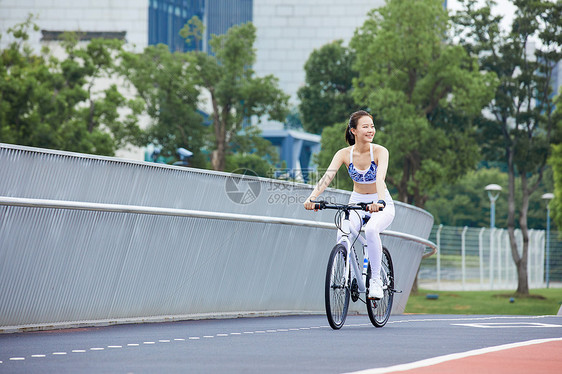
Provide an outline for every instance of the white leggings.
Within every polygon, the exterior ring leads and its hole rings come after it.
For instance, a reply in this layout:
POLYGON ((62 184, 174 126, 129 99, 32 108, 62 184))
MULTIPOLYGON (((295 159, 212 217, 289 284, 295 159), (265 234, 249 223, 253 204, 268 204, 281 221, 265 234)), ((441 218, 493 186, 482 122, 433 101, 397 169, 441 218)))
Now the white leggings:
MULTIPOLYGON (((371 268, 371 274, 376 275, 380 275, 382 254, 382 243, 380 237, 380 233, 386 229, 393 221, 395 214, 395 207, 390 193, 386 190, 384 199, 386 203, 386 207, 382 211, 371 213, 359 210, 350 212, 350 226, 359 233, 362 226, 363 217, 367 215, 370 219, 365 226, 365 234, 368 247, 368 255, 371 268)), ((351 204, 362 202, 370 203, 379 201, 378 194, 363 194, 352 192, 349 202, 351 204)), ((338 230, 337 240, 339 241, 342 235, 340 230, 338 230)), ((350 236, 350 241, 353 243, 354 238, 350 236)))

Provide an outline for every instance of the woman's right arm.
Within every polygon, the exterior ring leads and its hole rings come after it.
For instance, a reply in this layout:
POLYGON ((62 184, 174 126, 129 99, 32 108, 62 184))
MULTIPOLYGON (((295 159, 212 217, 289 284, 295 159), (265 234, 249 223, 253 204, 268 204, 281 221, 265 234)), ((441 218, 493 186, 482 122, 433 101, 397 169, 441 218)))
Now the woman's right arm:
POLYGON ((311 200, 316 200, 321 193, 328 187, 335 176, 340 167, 343 163, 343 159, 344 149, 337 151, 334 156, 327 170, 305 202, 304 205, 305 209, 310 210, 314 210, 314 203, 311 202, 311 200))

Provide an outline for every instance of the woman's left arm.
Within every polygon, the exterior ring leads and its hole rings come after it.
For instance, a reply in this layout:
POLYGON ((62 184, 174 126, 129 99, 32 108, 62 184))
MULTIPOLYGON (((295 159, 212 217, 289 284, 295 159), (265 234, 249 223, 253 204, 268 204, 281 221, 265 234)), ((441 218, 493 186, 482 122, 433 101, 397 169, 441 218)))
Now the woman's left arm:
POLYGON ((384 147, 379 145, 377 152, 377 162, 376 185, 376 189, 380 200, 384 200, 385 196, 386 186, 385 180, 388 168, 389 158, 389 154, 388 150, 384 147))
MULTIPOLYGON (((379 201, 384 201, 386 194, 386 185, 385 180, 388 167, 389 155, 388 150, 384 147, 379 145, 375 154, 376 158, 375 162, 377 163, 376 184, 376 190, 378 195, 379 201)), ((369 212, 378 212, 380 208, 384 208, 386 204, 380 204, 377 202, 372 203, 374 204, 369 205, 369 212)))

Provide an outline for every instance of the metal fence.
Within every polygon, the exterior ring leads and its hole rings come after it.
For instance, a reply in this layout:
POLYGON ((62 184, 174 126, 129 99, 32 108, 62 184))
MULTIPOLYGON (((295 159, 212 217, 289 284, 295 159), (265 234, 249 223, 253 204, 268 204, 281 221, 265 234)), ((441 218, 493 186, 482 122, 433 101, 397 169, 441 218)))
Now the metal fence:
MULTIPOLYGON (((329 252, 335 241, 332 212, 308 212, 301 207, 313 187, 308 185, 209 171, 64 152, 0 144, 0 331, 99 323, 116 323, 193 318, 198 316, 223 315, 322 312, 324 275, 329 252)), ((400 313, 404 310, 415 275, 427 246, 423 244, 432 229, 433 217, 423 210, 396 202, 396 218, 383 237, 383 244, 391 250, 395 267, 397 287, 405 292, 396 295, 393 313, 400 313)), ((328 190, 323 196, 344 203, 349 197, 348 191, 328 190)), ((359 304, 353 304, 351 311, 365 311, 359 304)))
MULTIPOLYGON (((435 241, 440 249, 437 255, 423 260, 420 267, 419 276, 420 287, 439 289, 488 290, 497 289, 515 289, 517 285, 517 271, 512 256, 507 229, 498 229, 462 227, 452 227, 439 225, 433 227, 429 240, 435 241)), ((546 287, 546 269, 545 240, 546 236, 544 230, 529 230, 528 279, 530 288, 541 288, 546 287)), ((562 244, 557 233, 551 233, 549 267, 550 282, 556 283, 562 281, 562 244)), ((515 231, 519 254, 522 250, 522 236, 520 230, 515 231)))

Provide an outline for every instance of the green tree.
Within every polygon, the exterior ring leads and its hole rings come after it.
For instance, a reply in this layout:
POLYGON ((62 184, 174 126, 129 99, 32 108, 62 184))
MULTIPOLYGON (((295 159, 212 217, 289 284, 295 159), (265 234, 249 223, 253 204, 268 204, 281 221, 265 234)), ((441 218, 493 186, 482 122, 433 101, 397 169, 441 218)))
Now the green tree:
POLYGON ((149 46, 141 53, 123 52, 122 72, 134 87, 141 102, 141 108, 150 117, 151 122, 145 133, 145 143, 152 143, 162 148, 161 155, 168 157, 176 157, 176 150, 181 147, 185 148, 193 152, 190 162, 190 166, 203 167, 207 165, 207 158, 202 151, 206 143, 208 135, 208 128, 203 125, 203 118, 197 111, 200 92, 196 85, 195 70, 187 53, 177 52, 171 53, 166 45, 161 44, 154 46, 149 46))
POLYGON ((491 73, 481 74, 475 59, 469 56, 462 47, 453 45, 445 39, 450 26, 449 19, 441 0, 389 0, 385 6, 371 11, 363 26, 358 29, 350 44, 356 52, 355 68, 360 75, 354 80, 354 97, 357 103, 367 106, 375 116, 375 125, 378 131, 375 140, 389 149, 390 161, 387 181, 398 190, 398 200, 423 207, 434 189, 444 184, 452 182, 469 170, 474 168, 478 159, 478 150, 474 137, 473 119, 492 98, 495 85, 495 76, 491 73))
POLYGON ((233 135, 231 143, 231 149, 232 153, 226 156, 225 171, 238 171, 243 174, 245 169, 253 170, 258 176, 267 177, 273 177, 273 168, 279 161, 279 156, 277 150, 270 142, 261 136, 261 130, 256 126, 248 126, 233 135))
POLYGON ((184 26, 180 31, 180 36, 182 36, 187 44, 193 44, 195 51, 200 51, 200 46, 204 31, 204 27, 203 23, 197 16, 193 16, 184 26))
POLYGON ((554 189, 554 193, 555 197, 550 205, 552 217, 559 231, 562 231, 562 162, 562 144, 553 145, 552 152, 549 162, 553 169, 554 189))
MULTIPOLYGON (((505 188, 507 185, 507 173, 503 173, 498 169, 490 169, 482 168, 475 171, 471 171, 456 181, 456 182, 437 191, 427 203, 425 208, 435 216, 435 224, 441 224, 453 226, 486 227, 490 227, 490 201, 483 187, 489 184, 497 184, 505 188)), ((496 227, 505 227, 507 223, 507 200, 503 194, 500 194, 500 198, 496 202, 496 227)))
POLYGON ((267 115, 269 119, 281 121, 285 120, 287 113, 288 96, 278 88, 278 79, 271 75, 263 77, 257 77, 251 66, 255 61, 255 51, 253 46, 256 38, 256 30, 252 23, 247 23, 230 28, 226 34, 212 37, 210 44, 214 55, 209 55, 202 52, 192 52, 192 62, 197 70, 198 84, 209 91, 212 110, 211 119, 214 138, 214 144, 211 162, 214 170, 225 170, 227 154, 232 153, 231 144, 233 138, 242 128, 246 120, 246 126, 252 126, 248 121, 253 117, 260 118, 267 115))
POLYGON ((96 154, 113 155, 117 149, 130 142, 137 144, 140 132, 137 124, 136 107, 121 94, 114 83, 103 89, 99 82, 107 79, 114 74, 117 61, 123 42, 116 40, 94 39, 84 47, 79 46, 77 34, 65 34, 63 44, 67 54, 66 59, 60 60, 50 55, 48 49, 44 48, 40 55, 36 55, 26 44, 30 28, 37 30, 30 15, 26 21, 9 29, 8 34, 14 40, 0 54, 0 141, 32 146, 96 154), (120 115, 119 110, 128 111, 125 115, 120 115))
POLYGON ((357 76, 352 67, 355 57, 352 50, 344 46, 342 40, 337 40, 314 50, 309 57, 304 67, 305 71, 305 85, 299 89, 297 94, 300 101, 299 108, 304 129, 309 132, 320 134, 323 128, 330 126, 347 118, 357 108, 351 94, 353 85, 353 78, 357 76))
POLYGON ((491 148, 501 149, 500 159, 507 163, 508 181, 508 229, 512 256, 518 272, 517 294, 529 294, 527 270, 529 237, 528 228, 528 213, 531 196, 540 186, 546 167, 554 124, 554 107, 550 82, 554 67, 561 58, 562 3, 534 2, 515 0, 516 15, 509 33, 503 33, 499 27, 500 18, 491 16, 491 8, 495 2, 488 1, 481 9, 477 7, 476 0, 465 1, 465 9, 457 15, 456 20, 460 27, 459 34, 467 51, 478 57, 483 70, 496 73, 500 80, 493 99, 487 108, 491 114, 483 122, 485 133, 491 148), (516 217, 522 233, 523 247, 519 249, 515 237, 516 217), (520 182, 521 203, 516 205, 516 179, 520 182), (534 53, 530 51, 533 39, 537 41, 534 53))

